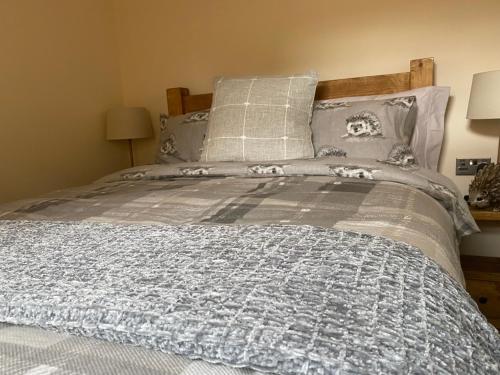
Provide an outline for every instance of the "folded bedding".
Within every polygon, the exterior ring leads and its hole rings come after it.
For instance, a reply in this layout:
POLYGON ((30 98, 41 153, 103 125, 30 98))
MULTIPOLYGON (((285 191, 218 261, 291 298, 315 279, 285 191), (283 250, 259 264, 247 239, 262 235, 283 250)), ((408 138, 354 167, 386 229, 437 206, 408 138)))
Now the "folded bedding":
POLYGON ((186 163, 143 166, 118 172, 86 186, 58 191, 41 198, 0 205, 0 323, 0 357, 24 370, 46 365, 62 373, 114 373, 104 371, 106 361, 116 364, 116 368, 133 368, 136 373, 223 374, 260 372, 282 374, 324 374, 345 372, 355 374, 442 373, 493 374, 499 371, 500 339, 496 330, 485 320, 464 288, 457 247, 460 237, 478 230, 455 186, 445 177, 428 170, 415 168, 405 169, 375 160, 329 157, 309 160, 291 160, 261 163, 243 162, 186 163), (46 344, 33 347, 33 335, 46 344), (101 355, 92 348, 96 345, 102 345, 101 355))
POLYGON ((436 372, 443 373, 493 373, 498 369, 499 337, 480 314, 462 287, 414 247, 378 236, 307 226, 257 225, 239 226, 172 226, 114 225, 99 223, 37 222, 19 222, 5 221, 0 227, 5 246, 0 271, 2 286, 0 320, 11 323, 29 325, 160 350, 195 359, 281 374, 330 374, 338 372, 372 374, 436 372), (61 242, 70 232, 72 237, 61 242))

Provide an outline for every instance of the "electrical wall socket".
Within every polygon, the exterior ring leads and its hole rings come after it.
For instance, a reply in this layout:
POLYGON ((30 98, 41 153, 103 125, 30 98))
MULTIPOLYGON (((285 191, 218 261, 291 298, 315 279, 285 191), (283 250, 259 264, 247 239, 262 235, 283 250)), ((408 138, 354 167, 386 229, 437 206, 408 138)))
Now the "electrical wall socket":
POLYGON ((491 163, 491 158, 481 158, 477 159, 456 159, 456 175, 475 175, 477 171, 479 165, 483 164, 487 164, 491 163))

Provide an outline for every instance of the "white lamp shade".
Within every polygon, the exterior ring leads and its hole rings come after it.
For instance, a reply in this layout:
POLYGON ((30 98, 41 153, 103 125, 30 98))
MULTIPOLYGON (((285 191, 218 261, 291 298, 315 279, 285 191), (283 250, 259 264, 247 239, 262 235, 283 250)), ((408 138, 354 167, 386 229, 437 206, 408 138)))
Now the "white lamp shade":
POLYGON ((153 134, 150 114, 147 109, 140 107, 123 107, 109 110, 107 113, 106 124, 106 139, 109 140, 137 139, 142 138, 150 138, 153 134))
POLYGON ((500 119, 500 70, 474 74, 471 89, 467 114, 467 119, 500 119))

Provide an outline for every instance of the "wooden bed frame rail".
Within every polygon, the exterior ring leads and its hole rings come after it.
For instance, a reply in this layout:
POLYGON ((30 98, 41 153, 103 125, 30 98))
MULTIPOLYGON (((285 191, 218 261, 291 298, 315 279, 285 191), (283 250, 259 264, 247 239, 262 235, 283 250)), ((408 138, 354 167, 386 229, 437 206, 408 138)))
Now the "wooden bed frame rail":
MULTIPOLYGON (((376 95, 393 93, 433 85, 434 83, 434 62, 433 58, 423 58, 410 61, 410 70, 407 72, 370 76, 323 81, 319 81, 316 91, 315 99, 320 100, 354 96, 376 95)), ((167 97, 168 111, 170 115, 179 115, 196 111, 206 110, 211 107, 212 99, 212 94, 206 94, 190 95, 188 88, 178 87, 167 89, 167 97)))

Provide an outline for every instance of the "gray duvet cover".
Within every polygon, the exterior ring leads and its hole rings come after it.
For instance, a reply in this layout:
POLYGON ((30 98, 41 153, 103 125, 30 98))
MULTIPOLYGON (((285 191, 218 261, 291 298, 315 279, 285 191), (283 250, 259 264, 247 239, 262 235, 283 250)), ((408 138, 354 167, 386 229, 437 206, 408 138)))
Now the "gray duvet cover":
POLYGON ((457 251, 457 237, 477 230, 454 186, 441 176, 422 170, 405 171, 384 164, 333 159, 255 165, 240 164, 149 166, 118 173, 89 186, 54 193, 44 198, 4 205, 0 214, 0 240, 4 288, 0 289, 0 320, 17 324, 0 329, 0 356, 6 373, 23 373, 44 365, 50 373, 127 373, 124 369, 135 369, 133 373, 248 373, 254 370, 279 373, 497 373, 499 360, 498 336, 460 285, 462 280, 457 251), (95 338, 110 340, 100 353, 89 350, 95 338), (45 346, 33 349, 29 337, 46 337, 45 346), (141 345, 156 351, 142 351, 123 344, 141 345), (62 332, 74 333, 91 338, 64 337, 62 332), (133 359, 116 354, 124 351, 135 353, 133 359), (116 363, 116 372, 103 370, 110 363, 116 363), (223 363, 243 369, 212 365, 207 362, 223 363), (54 333, 26 326, 42 327, 60 332, 54 333), (206 361, 189 361, 183 358, 200 358, 206 361))

